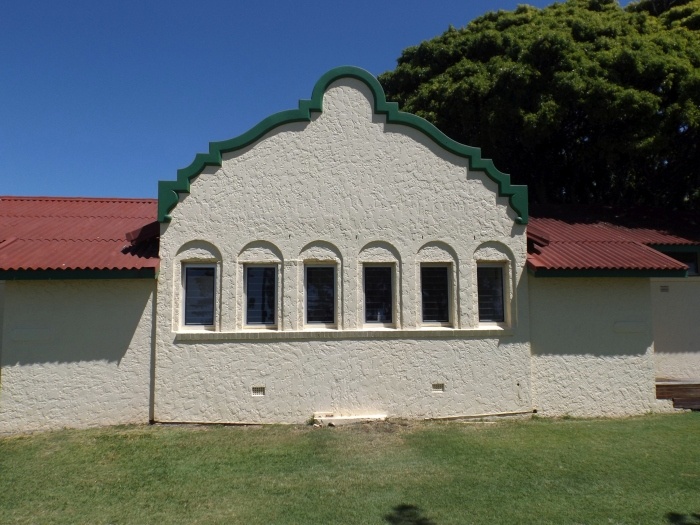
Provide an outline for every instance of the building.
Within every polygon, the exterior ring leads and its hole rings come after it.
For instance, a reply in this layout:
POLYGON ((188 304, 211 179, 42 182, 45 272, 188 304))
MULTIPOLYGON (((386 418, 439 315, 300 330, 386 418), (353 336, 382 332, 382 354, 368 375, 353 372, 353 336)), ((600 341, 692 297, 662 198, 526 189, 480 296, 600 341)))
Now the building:
POLYGON ((663 239, 632 238, 629 230, 599 226, 620 236, 615 242, 585 237, 579 258, 563 222, 528 217, 527 188, 515 185, 477 150, 454 142, 425 121, 388 103, 376 79, 363 70, 345 66, 326 73, 298 109, 273 115, 236 139, 212 144, 173 180, 160 183, 158 200, 0 198, 0 432, 138 422, 302 423, 315 414, 339 416, 383 415, 410 418, 541 413, 545 415, 618 416, 668 409, 671 403, 656 401, 655 378, 692 380, 700 376, 698 329, 691 323, 679 337, 653 309, 652 290, 683 290, 680 305, 698 304, 700 279, 687 276, 700 248, 700 241, 658 232, 663 239), (662 360, 653 348, 657 332, 671 347, 662 360), (661 253, 660 248, 678 249, 683 261, 661 253), (623 265, 612 255, 624 247, 623 265))

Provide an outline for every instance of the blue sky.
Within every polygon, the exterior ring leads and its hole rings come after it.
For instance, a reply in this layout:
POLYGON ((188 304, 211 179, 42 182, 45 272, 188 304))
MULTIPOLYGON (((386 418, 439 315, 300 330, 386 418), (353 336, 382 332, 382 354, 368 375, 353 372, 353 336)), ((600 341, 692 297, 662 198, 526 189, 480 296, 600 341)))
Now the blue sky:
MULTIPOLYGON (((234 1, 64 0, 4 0, 0 20, 0 195, 29 195, 115 197, 157 197, 157 180, 175 179, 177 170, 190 164, 196 153, 208 151, 208 142, 234 138, 275 112, 296 108, 299 99, 308 99, 316 80, 329 69, 342 65, 357 65, 376 75, 394 68, 402 49, 441 34, 450 24, 458 28, 490 10, 513 9, 524 0, 473 1, 469 0, 333 1, 234 1)), ((553 2, 540 0, 525 2, 541 8, 553 2)))

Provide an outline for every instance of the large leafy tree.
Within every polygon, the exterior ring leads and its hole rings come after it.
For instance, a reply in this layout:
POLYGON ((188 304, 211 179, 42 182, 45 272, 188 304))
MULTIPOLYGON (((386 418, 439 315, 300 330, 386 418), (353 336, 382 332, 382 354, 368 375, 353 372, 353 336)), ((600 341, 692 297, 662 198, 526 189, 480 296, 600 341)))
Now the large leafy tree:
POLYGON ((389 99, 399 102, 401 109, 423 116, 456 141, 480 147, 485 157, 491 157, 500 170, 511 174, 513 182, 530 186, 530 200, 536 203, 567 203, 665 207, 677 210, 700 210, 700 0, 642 0, 623 9, 615 0, 570 0, 541 9, 521 5, 514 11, 491 12, 475 20, 462 29, 449 28, 443 35, 403 51, 396 69, 379 76, 389 99))

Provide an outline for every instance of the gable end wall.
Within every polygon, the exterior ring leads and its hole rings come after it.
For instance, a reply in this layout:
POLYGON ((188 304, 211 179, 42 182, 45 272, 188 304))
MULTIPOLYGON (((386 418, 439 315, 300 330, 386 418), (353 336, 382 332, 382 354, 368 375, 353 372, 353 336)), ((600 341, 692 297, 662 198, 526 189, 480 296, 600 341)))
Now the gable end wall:
POLYGON ((528 323, 526 305, 525 231, 505 197, 499 197, 496 183, 481 172, 469 170, 468 159, 446 151, 417 129, 386 123, 384 116, 373 114, 373 92, 360 80, 343 78, 330 85, 323 100, 323 112, 306 121, 282 125, 245 148, 224 155, 222 167, 208 167, 191 183, 191 190, 172 211, 172 220, 162 227, 158 298, 155 418, 160 421, 255 422, 304 422, 316 411, 350 414, 382 413, 402 417, 430 417, 530 410, 528 323), (189 331, 180 326, 181 264, 198 260, 182 248, 201 242, 220 252, 215 331, 189 331), (325 330, 304 326, 304 264, 309 256, 329 260, 338 267, 339 326, 325 330), (278 267, 278 329, 258 332, 245 327, 244 267, 256 259, 278 267), (420 265, 425 257, 453 265, 454 310, 452 327, 422 326, 420 311, 420 265), (363 325, 362 265, 371 262, 392 264, 396 275, 395 325, 389 329, 363 325), (476 257, 491 258, 506 269, 510 327, 479 325, 476 295, 476 257), (265 386, 265 396, 252 396, 252 388, 265 386), (432 384, 445 384, 445 392, 434 393, 432 384))

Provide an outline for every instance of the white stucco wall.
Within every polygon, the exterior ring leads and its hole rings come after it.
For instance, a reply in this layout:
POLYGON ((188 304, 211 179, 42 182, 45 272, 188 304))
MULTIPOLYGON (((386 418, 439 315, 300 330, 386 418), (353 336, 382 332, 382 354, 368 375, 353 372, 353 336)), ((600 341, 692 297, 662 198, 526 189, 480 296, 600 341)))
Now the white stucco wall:
POLYGON ((651 284, 656 374, 658 378, 689 380, 700 380, 700 277, 690 277, 683 279, 654 279, 651 284))
POLYGON ((150 377, 153 303, 155 280, 78 280, 62 281, 48 280, 44 281, 7 281, 5 288, 4 328, 2 338, 0 389, 0 432, 10 432, 131 423, 144 423, 149 421, 150 377))
POLYGON ((525 227, 515 223, 515 214, 490 178, 468 169, 467 159, 445 152, 416 129, 385 124, 383 116, 373 115, 370 90, 360 81, 345 78, 331 85, 324 98, 324 111, 309 123, 286 124, 244 149, 224 156, 222 168, 206 168, 172 212, 172 222, 162 228, 157 320, 155 418, 160 421, 305 421, 315 411, 331 410, 342 413, 384 412, 392 416, 415 417, 522 410, 530 409, 528 322, 526 277, 522 273, 526 255, 525 227), (194 334, 180 326, 181 266, 185 261, 216 263, 219 273, 215 332, 194 334), (244 327, 243 264, 265 261, 278 267, 278 325, 275 331, 254 331, 244 327), (323 331, 304 326, 304 261, 328 262, 337 265, 339 309, 338 327, 323 331), (391 329, 363 325, 362 266, 373 261, 394 264, 396 280, 395 323, 391 329), (452 272, 453 312, 451 327, 421 326, 419 264, 426 262, 449 263, 452 272), (507 277, 508 326, 479 326, 476 283, 477 260, 503 264, 507 277), (266 396, 253 398, 252 386, 266 386, 266 396), (433 394, 431 384, 445 382, 445 393, 433 394))
POLYGON ((280 340, 263 342, 253 341, 222 342, 202 341, 180 341, 168 354, 167 364, 158 368, 158 382, 156 416, 159 421, 226 422, 273 422, 304 423, 314 412, 327 411, 336 415, 387 414, 395 417, 418 418, 529 410, 529 357, 522 344, 487 338, 467 339, 426 338, 414 339, 407 334, 400 338, 382 339, 376 338, 354 339, 349 335, 340 339, 280 340), (252 396, 252 387, 265 387, 265 396, 252 396), (435 383, 445 384, 444 392, 432 392, 435 383), (169 389, 165 384, 165 378, 173 380, 169 389))
POLYGON ((621 278, 534 278, 529 279, 531 318, 533 403, 540 414, 547 416, 618 416, 640 414, 653 410, 655 406, 655 387, 649 279, 621 278))

